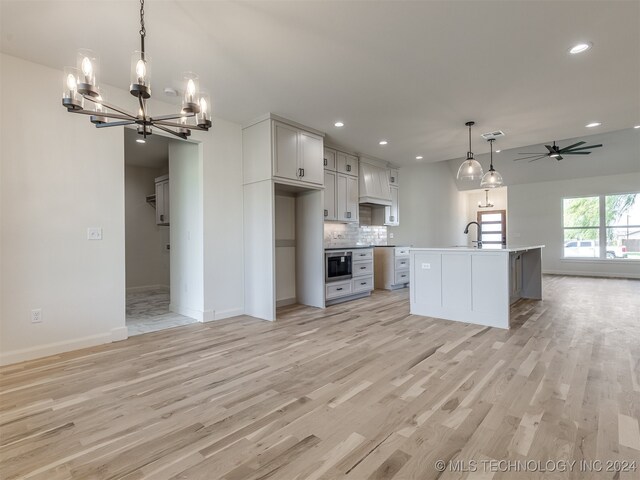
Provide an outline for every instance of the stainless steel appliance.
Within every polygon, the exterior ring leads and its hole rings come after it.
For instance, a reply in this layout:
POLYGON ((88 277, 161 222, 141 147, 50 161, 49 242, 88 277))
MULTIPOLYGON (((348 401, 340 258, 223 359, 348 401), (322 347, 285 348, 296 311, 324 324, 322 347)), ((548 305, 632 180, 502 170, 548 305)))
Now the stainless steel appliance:
POLYGON ((325 281, 328 282, 350 279, 352 278, 352 252, 344 251, 329 251, 325 253, 325 281))

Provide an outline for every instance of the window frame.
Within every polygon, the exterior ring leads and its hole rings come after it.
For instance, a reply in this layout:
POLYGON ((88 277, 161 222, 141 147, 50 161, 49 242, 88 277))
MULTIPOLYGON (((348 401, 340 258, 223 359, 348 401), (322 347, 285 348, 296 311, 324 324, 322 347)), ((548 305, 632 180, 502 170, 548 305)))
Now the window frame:
POLYGON ((622 192, 599 194, 589 194, 566 196, 561 197, 561 222, 562 240, 561 245, 562 253, 560 258, 562 261, 577 262, 613 262, 618 263, 623 262, 640 263, 638 260, 626 258, 615 258, 611 259, 606 257, 607 242, 607 238, 606 234, 608 229, 631 227, 640 229, 640 225, 628 225, 623 226, 611 225, 606 225, 606 197, 610 196, 634 194, 640 196, 640 191, 622 192), (564 204, 565 200, 584 198, 593 198, 598 197, 599 215, 599 225, 591 227, 565 227, 564 204), (576 229, 598 229, 599 253, 599 257, 569 257, 565 256, 565 230, 575 230, 576 229))

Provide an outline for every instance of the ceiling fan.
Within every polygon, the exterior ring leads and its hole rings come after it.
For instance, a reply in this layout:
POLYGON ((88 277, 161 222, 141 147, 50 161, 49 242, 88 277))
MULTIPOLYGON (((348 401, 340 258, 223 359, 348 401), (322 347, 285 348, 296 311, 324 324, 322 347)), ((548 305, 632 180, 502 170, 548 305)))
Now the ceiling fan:
POLYGON ((552 157, 559 161, 563 159, 563 155, 589 155, 591 152, 587 150, 604 146, 601 144, 584 146, 580 146, 586 143, 585 141, 581 141, 563 148, 557 147, 555 140, 552 145, 545 145, 548 151, 547 153, 534 153, 530 152, 524 153, 520 153, 520 155, 530 155, 526 157, 515 159, 514 161, 528 160, 531 162, 547 157, 552 157))

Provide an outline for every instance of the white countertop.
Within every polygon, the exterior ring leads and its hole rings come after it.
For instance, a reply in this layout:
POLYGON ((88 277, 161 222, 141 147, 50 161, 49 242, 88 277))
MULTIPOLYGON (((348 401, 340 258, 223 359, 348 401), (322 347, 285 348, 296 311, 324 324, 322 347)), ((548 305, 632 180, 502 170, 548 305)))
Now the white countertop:
POLYGON ((411 247, 410 251, 438 251, 461 252, 487 253, 504 252, 514 252, 545 248, 545 245, 532 245, 530 246, 509 246, 498 248, 481 248, 465 246, 434 247, 425 248, 417 247, 411 247))

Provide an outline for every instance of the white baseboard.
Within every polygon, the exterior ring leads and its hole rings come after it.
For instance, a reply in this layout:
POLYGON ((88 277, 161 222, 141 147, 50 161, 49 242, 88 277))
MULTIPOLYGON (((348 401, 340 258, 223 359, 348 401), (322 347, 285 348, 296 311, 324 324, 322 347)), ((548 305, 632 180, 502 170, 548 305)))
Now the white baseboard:
POLYGON ((148 285, 146 286, 142 286, 130 287, 126 288, 126 293, 141 293, 146 291, 159 290, 169 292, 170 288, 168 285, 148 285))
POLYGON ((287 298, 281 299, 276 301, 276 308, 282 307, 290 305, 297 303, 297 301, 296 297, 290 297, 292 298, 287 298))
POLYGON ((618 273, 612 273, 597 271, 599 272, 586 272, 582 271, 578 272, 574 271, 550 270, 545 270, 541 273, 546 274, 554 275, 577 276, 597 277, 608 278, 617 278, 640 279, 640 274, 628 273, 624 274, 618 273))
POLYGON ((128 332, 126 327, 117 327, 108 332, 67 340, 16 350, 3 352, 0 353, 0 365, 7 365, 63 353, 113 342, 128 338, 128 332))
POLYGON ((169 304, 169 310, 172 312, 198 320, 200 322, 204 322, 205 312, 198 310, 173 304, 169 304))
POLYGON ((233 309, 229 309, 215 312, 215 320, 219 320, 233 317, 237 316, 244 315, 244 309, 242 308, 237 308, 233 309))

